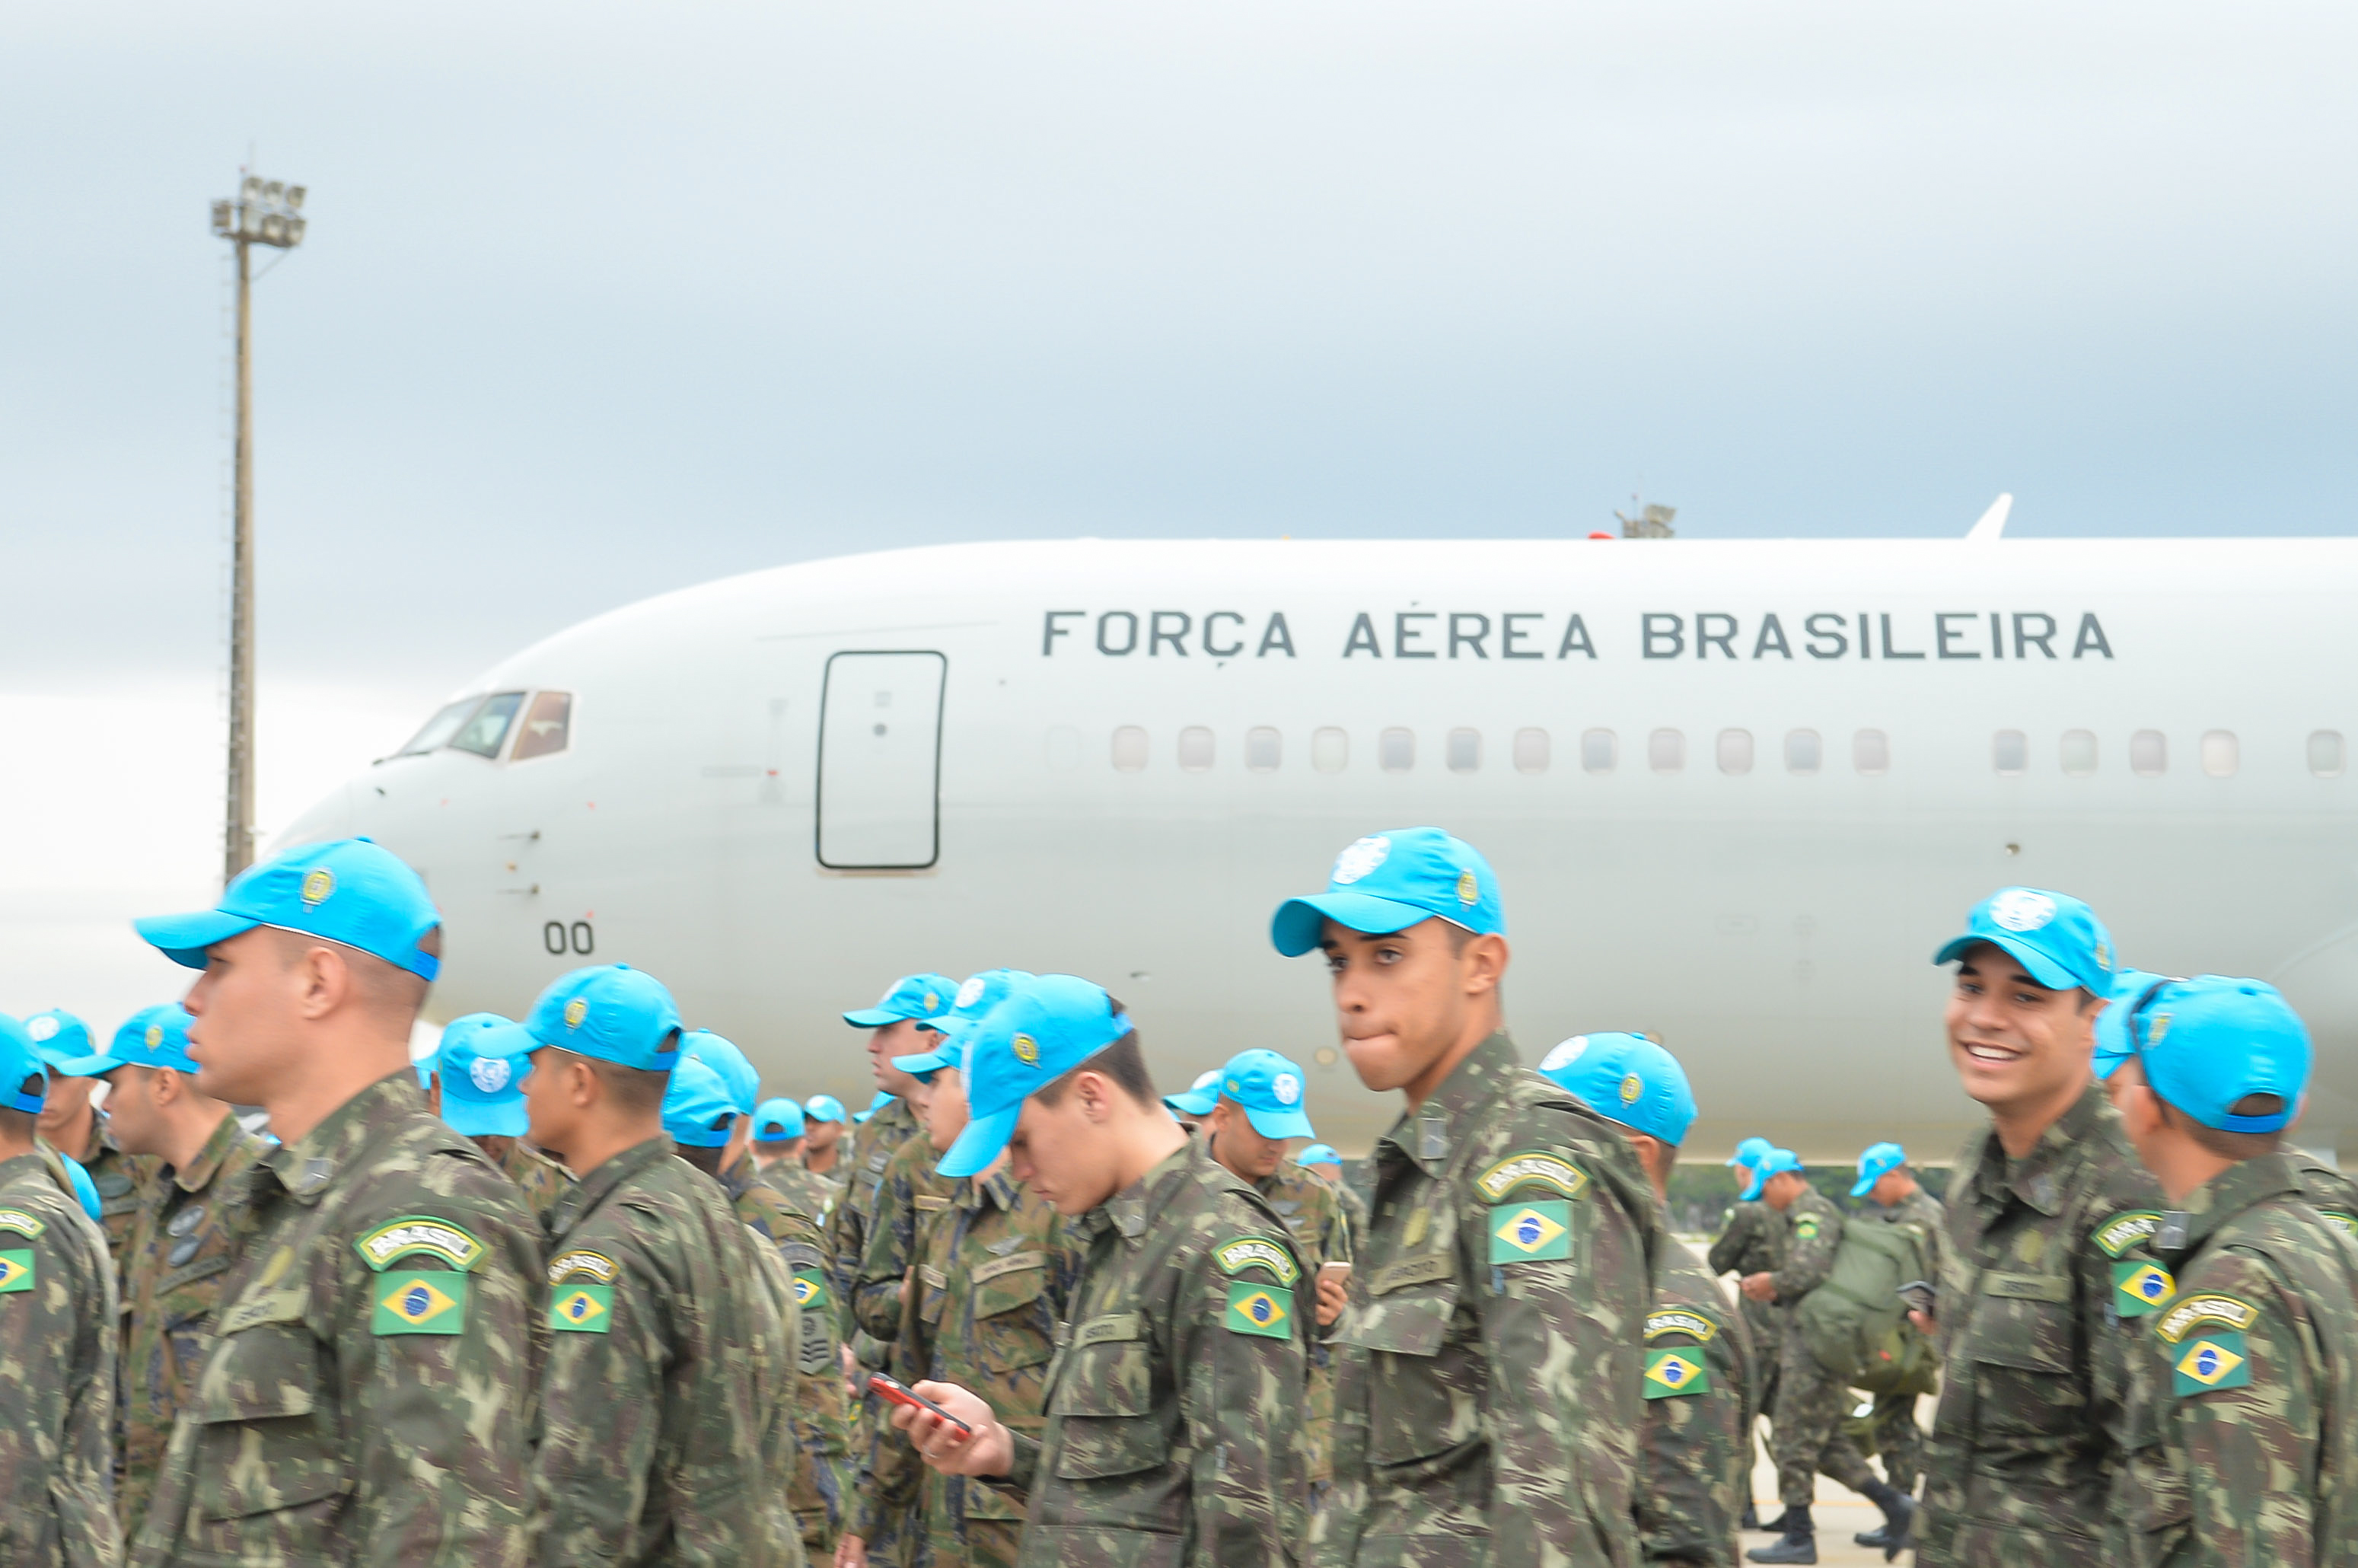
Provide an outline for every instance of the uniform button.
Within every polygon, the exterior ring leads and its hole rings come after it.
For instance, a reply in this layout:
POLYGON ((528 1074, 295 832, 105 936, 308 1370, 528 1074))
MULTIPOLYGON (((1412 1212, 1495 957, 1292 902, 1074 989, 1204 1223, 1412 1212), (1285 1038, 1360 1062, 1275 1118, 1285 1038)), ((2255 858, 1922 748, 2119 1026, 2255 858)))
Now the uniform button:
POLYGON ((200 1203, 193 1205, 175 1215, 167 1227, 168 1233, 176 1237, 186 1236, 201 1224, 206 1213, 206 1206, 200 1203))
POLYGON ((201 1238, 188 1236, 177 1242, 167 1256, 169 1266, 178 1267, 186 1263, 195 1256, 201 1245, 201 1238))

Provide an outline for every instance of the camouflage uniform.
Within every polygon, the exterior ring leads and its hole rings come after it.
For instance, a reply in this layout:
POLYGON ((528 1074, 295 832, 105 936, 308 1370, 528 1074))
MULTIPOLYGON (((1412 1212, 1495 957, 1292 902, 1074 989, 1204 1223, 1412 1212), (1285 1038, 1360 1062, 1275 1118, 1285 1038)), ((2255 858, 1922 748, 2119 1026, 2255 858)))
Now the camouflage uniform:
POLYGON ((117 1511, 127 1531, 136 1530, 178 1412, 191 1392, 225 1275, 244 1252, 252 1216, 234 1200, 248 1172, 272 1147, 227 1112, 186 1168, 160 1167, 156 1202, 143 1206, 123 1257, 123 1334, 117 1418, 121 1442, 114 1485, 117 1511))
MULTIPOLYGON (((1877 1394, 1869 1421, 1876 1455, 1881 1460, 1887 1482, 1900 1491, 1912 1493, 1924 1469, 1924 1435, 1917 1418, 1918 1396, 1910 1394, 1877 1394)), ((1942 1273, 1947 1228, 1946 1210, 1940 1201, 1920 1188, 1898 1205, 1887 1207, 1872 1202, 1866 1204, 1857 1217, 1915 1227, 1924 1238, 1927 1263, 1926 1282, 1937 1283, 1942 1273)))
POLYGON ((98 1120, 98 1145, 92 1158, 82 1161, 103 1204, 101 1223, 111 1258, 118 1268, 118 1281, 128 1244, 142 1207, 157 1195, 162 1162, 154 1156, 131 1156, 117 1146, 102 1116, 98 1120))
MULTIPOLYGON (((855 1316, 864 1336, 882 1349, 884 1368, 905 1379, 910 1368, 892 1347, 903 1319, 902 1282, 915 1270, 921 1228, 940 1223, 957 1182, 936 1173, 939 1155, 923 1131, 906 1138, 885 1162, 871 1209, 855 1298, 855 1316)), ((871 1474, 856 1509, 853 1531, 892 1560, 923 1565, 926 1530, 920 1514, 923 1465, 881 1411, 873 1426, 871 1474)))
MULTIPOLYGON (((1803 1335, 1790 1326, 1783 1339, 1773 1445, 1780 1499, 1788 1509, 1807 1509, 1812 1501, 1815 1476, 1821 1472, 1856 1492, 1882 1484, 1842 1426, 1855 1401, 1850 1390, 1817 1361, 1803 1335)), ((1813 1189, 1804 1188, 1785 1211, 1789 1230, 1782 1267, 1771 1273, 1778 1303, 1790 1311, 1828 1279, 1844 1221, 1833 1204, 1813 1189)))
POLYGON ((674 1155, 669 1139, 658 1135, 609 1159, 571 1189, 552 1217, 547 1323, 553 1333, 533 1479, 541 1561, 554 1568, 593 1563, 733 1565, 787 1568, 806 1561, 785 1493, 794 1464, 785 1411, 792 1398, 798 1313, 776 1255, 742 1224, 714 1181, 674 1155))
POLYGON ((115 1280, 101 1232, 38 1152, 0 1161, 0 1386, 7 1390, 6 1420, 0 1422, 0 1562, 27 1568, 112 1568, 122 1561, 122 1542, 111 1496, 113 1406, 115 1389, 115 1280))
POLYGON ((1302 1294, 1311 1312, 1308 1326, 1308 1369, 1305 1394, 1305 1463, 1314 1496, 1331 1483, 1334 1399, 1328 1332, 1316 1325, 1314 1280, 1324 1263, 1352 1261, 1352 1239, 1336 1189, 1290 1160, 1282 1160, 1274 1173, 1253 1184, 1286 1224, 1310 1284, 1302 1294))
MULTIPOLYGON (((1078 1274, 1081 1258, 1070 1228, 1047 1204, 1003 1173, 957 1182, 948 1208, 923 1227, 918 1289, 911 1295, 895 1345, 896 1375, 955 1383, 983 1397, 1006 1426, 1036 1440, 1042 1429, 1049 1366, 1078 1274)), ((982 1483, 925 1472, 922 1500, 932 1568, 1014 1568, 1019 1555, 1023 1511, 1003 1490, 982 1483)), ((905 1444, 897 1432, 887 1432, 879 1441, 905 1444)))
POLYGON ((427 1110, 414 1074, 406 1066, 351 1098, 299 1140, 262 1155, 226 1200, 251 1209, 252 1231, 241 1261, 225 1274, 202 1368, 178 1416, 134 1552, 135 1563, 516 1565, 525 1557, 532 1402, 546 1337, 536 1321, 540 1235, 514 1191, 473 1145, 427 1110))
POLYGON ((1023 1567, 1151 1568, 1291 1568, 1303 1530, 1305 1486, 1300 1442, 1309 1289, 1285 1227, 1257 1193, 1212 1161, 1193 1138, 1133 1184, 1073 1223, 1087 1249, 1064 1345, 1046 1374, 1046 1426, 1037 1441, 1017 1431, 1009 1486, 1030 1494, 1020 1561, 1023 1567))
POLYGON ((521 1192, 528 1209, 544 1227, 559 1200, 574 1183, 569 1171, 518 1137, 511 1140, 504 1156, 494 1162, 521 1192))
POLYGON ((1750 1493, 1753 1349, 1746 1321, 1683 1244, 1672 1239, 1662 1249, 1655 1303, 1645 1322, 1644 1421, 1640 1446, 1636 1516, 1643 1561, 1729 1568, 1736 1563, 1738 1521, 1750 1493))
MULTIPOLYGON (((827 1215, 828 1280, 840 1334, 850 1344, 859 1378, 887 1368, 887 1346, 860 1329, 852 1309, 884 1172, 895 1149, 919 1130, 906 1098, 895 1098, 874 1114, 870 1121, 846 1132, 837 1169, 844 1178, 844 1190, 827 1215)), ((858 1511, 871 1505, 878 1487, 871 1461, 879 1452, 877 1438, 892 1430, 876 1397, 862 1391, 851 1412, 850 1445, 856 1465, 854 1516, 844 1527, 852 1533, 859 1533, 858 1511)), ((866 1538, 873 1558, 888 1563, 896 1560, 898 1546, 866 1538)))
POLYGON ((1313 1529, 1313 1560, 1328 1565, 1628 1564, 1637 1555, 1633 1498, 1642 1411, 1640 1342, 1660 1232, 1651 1190, 1621 1133, 1521 1064, 1509 1037, 1492 1035, 1376 1145, 1375 1221, 1351 1280, 1349 1305, 1334 1336, 1336 1409, 1334 1498, 1313 1529))
POLYGON ((2119 1541, 2110 1524, 2113 1489, 2123 1465, 2127 1366, 2139 1336, 2136 1318, 2151 1314, 2168 1290, 2143 1273, 2154 1262, 2146 1242, 2158 1223, 2159 1190, 2136 1162, 2104 1091, 2092 1085, 2022 1160, 2009 1160, 1993 1130, 1974 1136, 1962 1152, 1948 1190, 1948 1238, 1938 1312, 1943 1375, 1927 1459, 1918 1561, 1925 1568, 2051 1564, 2070 1568, 2120 1559, 2119 1541))
POLYGON ((1335 1192, 1344 1217, 1346 1230, 1353 1248, 1351 1256, 1355 1257, 1369 1229, 1370 1217, 1366 1201, 1347 1181, 1336 1181, 1329 1184, 1335 1192))
POLYGON ((793 1160, 781 1160, 773 1162, 760 1172, 761 1179, 787 1197, 798 1210, 823 1223, 841 1190, 825 1178, 812 1173, 793 1160))
POLYGON ((2309 1204, 2343 1233, 2358 1238, 2358 1184, 2338 1170, 2313 1156, 2299 1152, 2287 1154, 2309 1204))
MULTIPOLYGON (((1757 1199, 1735 1203, 1721 1236, 1712 1244, 1707 1255, 1708 1269, 1714 1277, 1734 1273, 1740 1279, 1757 1273, 1775 1271, 1782 1263, 1789 1227, 1785 1215, 1757 1199)), ((1751 1337, 1755 1382, 1749 1405, 1758 1420, 1767 1420, 1773 1434, 1787 1310, 1773 1302, 1756 1302, 1738 1293, 1738 1304, 1751 1337)), ((1773 1436, 1763 1436, 1762 1446, 1773 1464, 1773 1436)))

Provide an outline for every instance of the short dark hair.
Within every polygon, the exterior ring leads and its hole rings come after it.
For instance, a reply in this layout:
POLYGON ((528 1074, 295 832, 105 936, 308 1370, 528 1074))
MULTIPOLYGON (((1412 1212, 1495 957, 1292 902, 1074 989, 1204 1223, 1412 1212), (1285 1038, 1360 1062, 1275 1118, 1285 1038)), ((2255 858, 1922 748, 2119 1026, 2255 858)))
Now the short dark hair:
MULTIPOLYGON (((619 1110, 635 1116, 659 1111, 669 1085, 669 1072, 635 1068, 568 1050, 566 1054, 585 1062, 602 1083, 619 1110)), ((551 1046, 546 1048, 562 1051, 567 1048, 551 1046)))
MULTIPOLYGON (((1141 1107, 1153 1108, 1161 1103, 1144 1058, 1137 1030, 1133 1030, 1041 1088, 1032 1097, 1052 1108, 1064 1099, 1076 1073, 1092 1070, 1111 1079, 1126 1095, 1141 1107)), ((1123 1011, 1118 1002, 1113 1005, 1117 1013, 1123 1011)))
MULTIPOLYGON (((2211 1128, 2189 1117, 2185 1117, 2187 1128, 2197 1145, 2219 1158, 2240 1162, 2280 1152, 2284 1138, 2283 1131, 2241 1132, 2211 1128)), ((2265 1117, 2282 1113, 2284 1099, 2273 1094, 2261 1093, 2244 1096, 2228 1108, 2232 1115, 2265 1117)), ((2166 1111, 2173 1118, 2186 1114, 2162 1099, 2166 1111)))
POLYGON ((0 1108, 0 1130, 17 1139, 30 1140, 35 1136, 38 1121, 38 1113, 16 1110, 12 1108, 0 1108))
POLYGON ((676 1144, 676 1152, 680 1158, 705 1173, 717 1179, 720 1174, 722 1158, 725 1152, 724 1148, 676 1144))

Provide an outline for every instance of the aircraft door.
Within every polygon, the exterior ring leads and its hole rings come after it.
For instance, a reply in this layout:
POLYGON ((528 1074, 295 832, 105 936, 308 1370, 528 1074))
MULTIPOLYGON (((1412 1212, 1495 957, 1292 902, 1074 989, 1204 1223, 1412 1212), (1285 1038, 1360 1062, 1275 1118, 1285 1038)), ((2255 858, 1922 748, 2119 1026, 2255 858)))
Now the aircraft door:
POLYGON ((820 865, 838 870, 914 870, 932 866, 937 858, 939 751, 946 658, 937 652, 836 653, 827 662, 823 687, 817 797, 816 855, 820 865))

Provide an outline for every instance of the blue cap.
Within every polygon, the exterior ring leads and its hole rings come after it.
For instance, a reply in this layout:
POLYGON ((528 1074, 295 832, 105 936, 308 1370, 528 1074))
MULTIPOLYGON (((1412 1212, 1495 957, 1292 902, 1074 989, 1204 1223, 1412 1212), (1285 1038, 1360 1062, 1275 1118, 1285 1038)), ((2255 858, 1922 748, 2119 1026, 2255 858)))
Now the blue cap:
POLYGON ((1772 1151, 1773 1146, 1764 1138, 1755 1136, 1746 1138, 1738 1144, 1733 1156, 1725 1162, 1725 1166, 1751 1171, 1772 1151))
POLYGON ((523 1080, 531 1069, 527 1056, 538 1044, 524 1026, 495 1013, 479 1012, 462 1016, 446 1026, 433 1063, 442 1085, 440 1114, 446 1124, 461 1134, 522 1136, 527 1130, 528 1114, 522 1090, 523 1080))
POLYGON ((840 1100, 829 1095, 820 1094, 813 1096, 804 1103, 803 1108, 808 1121, 848 1123, 849 1119, 846 1108, 840 1100))
POLYGON ((431 981, 438 975, 438 959, 419 950, 419 943, 441 918, 417 873, 392 853, 362 837, 303 847, 239 873, 212 911, 141 919, 133 923, 141 937, 186 968, 206 968, 205 948, 260 925, 269 925, 352 946, 431 981))
POLYGON ((1905 1150, 1896 1142, 1883 1141, 1872 1145, 1861 1153, 1858 1163, 1859 1177, 1849 1193, 1853 1198, 1865 1196, 1882 1174, 1906 1165, 1905 1150))
POLYGON ((709 1031, 699 1029, 683 1034, 679 1049, 684 1055, 704 1063, 720 1076, 741 1114, 752 1116, 760 1101, 760 1074, 740 1048, 731 1042, 709 1031))
POLYGON ((1295 1163, 1303 1167, 1330 1164, 1340 1166, 1342 1162, 1341 1156, 1332 1146, 1323 1143, 1313 1143, 1299 1151, 1293 1157, 1295 1163))
POLYGON ((1759 1199, 1768 1177, 1787 1172, 1800 1173, 1803 1167, 1798 1157, 1790 1149, 1774 1148, 1752 1169, 1750 1184, 1740 1195, 1743 1202, 1759 1199))
POLYGON ((168 1067, 192 1076, 200 1069, 189 1054, 189 1028, 193 1019, 178 1002, 167 1002, 141 1009, 116 1030, 106 1055, 112 1065, 136 1065, 153 1068, 168 1067))
POLYGON ((1014 992, 969 1033, 966 1087, 972 1119, 936 1169, 946 1177, 972 1176, 991 1163, 1011 1138, 1024 1099, 1131 1032, 1133 1025, 1128 1014, 1118 1012, 1105 989, 1076 977, 1048 974, 1014 992))
POLYGON ((932 1019, 948 1011, 958 989, 957 983, 936 972, 907 975, 895 981, 873 1008, 842 1013, 846 1022, 860 1028, 881 1027, 899 1021, 932 1019))
POLYGON ((579 968, 551 983, 538 998, 525 1024, 535 1042, 642 1070, 672 1071, 679 1060, 680 1018, 668 990, 650 975, 622 964, 579 968))
POLYGON ((2128 1033, 2128 1019, 2149 989, 2167 983, 2171 977, 2125 967, 2115 971, 2105 1006, 2100 1011, 2093 1026, 2094 1068, 2098 1079, 2108 1078, 2122 1060, 2134 1054, 2135 1046, 2128 1033))
POLYGON ((1626 1033, 1600 1033, 1569 1038, 1553 1048, 1542 1060, 1538 1070, 1604 1118, 1673 1147, 1681 1145, 1698 1111, 1685 1070, 1665 1048, 1641 1035, 1626 1033))
POLYGON ((0 1013, 0 1099, 7 1108, 28 1113, 38 1113, 45 1101, 49 1072, 20 1021, 0 1013), (37 1076, 41 1080, 37 1090, 27 1090, 23 1086, 37 1076))
MULTIPOLYGON (((997 968, 979 972, 968 978, 958 988, 952 1007, 938 1018, 921 1022, 920 1030, 937 1032, 954 1040, 960 1039, 1011 993, 1037 978, 1030 972, 1017 969, 997 968)), ((954 1056, 944 1060, 954 1065, 954 1056)))
POLYGON ((103 1203, 86 1168, 71 1156, 57 1152, 80 1206, 93 1222, 103 1222, 103 1203))
POLYGON ((1488 862, 1471 846, 1436 827, 1422 827, 1387 831, 1357 839, 1338 854, 1325 894, 1290 900, 1280 906, 1272 921, 1271 937, 1280 954, 1294 957, 1318 947, 1325 918, 1367 935, 1388 934, 1437 916, 1477 934, 1503 934, 1506 928, 1497 881, 1488 862))
POLYGON ((1188 1089, 1162 1097, 1164 1104, 1179 1113, 1199 1119, 1209 1115, 1218 1098, 1221 1069, 1214 1068, 1200 1074, 1188 1089))
POLYGON ((1217 1096, 1233 1101, 1243 1110, 1249 1124, 1262 1137, 1276 1140, 1314 1136, 1313 1126, 1303 1108, 1304 1076, 1299 1065, 1273 1051, 1256 1049, 1239 1053, 1222 1067, 1217 1083, 1217 1096))
POLYGON ((2016 886, 1999 891, 1973 908, 1967 932, 1947 943, 1933 956, 1936 965, 1956 960, 1977 943, 1994 943, 2021 963, 2039 986, 2059 990, 2085 988, 2103 997, 2110 994, 2116 957, 2108 931, 2087 904, 2066 894, 2016 886))
POLYGON ((2147 1082, 2159 1098, 2207 1128, 2232 1132, 2274 1132, 2289 1125, 2299 1111, 2311 1069, 2312 1047, 2306 1026, 2276 988, 2256 979, 2208 975, 2152 984, 2137 998, 2113 1005, 2125 1011, 2121 1022, 2130 1045, 2127 1054, 2097 1056, 2096 1073, 2108 1079, 2129 1054, 2141 1057, 2147 1082), (2272 1094, 2282 1101, 2279 1110, 2266 1115, 2237 1116, 2231 1108, 2245 1096, 2272 1094))
POLYGON ((719 1073, 699 1060, 683 1057, 673 1069, 662 1104, 663 1130, 679 1145, 717 1149, 728 1144, 737 1112, 730 1090, 719 1073))
POLYGON ((789 1142, 806 1136, 806 1114, 803 1107, 789 1098, 777 1098, 762 1102, 753 1113, 752 1138, 757 1143, 789 1142))
POLYGON ((27 1015, 22 1022, 37 1053, 56 1076, 99 1077, 122 1064, 95 1050, 88 1026, 79 1018, 59 1008, 27 1015))
POLYGON ((856 1123, 864 1124, 883 1108, 893 1102, 898 1097, 880 1090, 875 1096, 868 1108, 855 1115, 851 1119, 856 1123))

